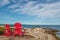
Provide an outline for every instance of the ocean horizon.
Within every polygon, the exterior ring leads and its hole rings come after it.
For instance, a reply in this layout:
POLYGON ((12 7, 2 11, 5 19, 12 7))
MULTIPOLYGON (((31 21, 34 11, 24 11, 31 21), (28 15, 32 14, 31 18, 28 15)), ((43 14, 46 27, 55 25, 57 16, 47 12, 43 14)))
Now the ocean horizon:
MULTIPOLYGON (((23 28, 35 28, 33 27, 45 28, 55 29, 60 31, 60 25, 32 25, 22 24, 23 28)), ((6 24, 0 24, 0 26, 4 26, 6 24)), ((11 24, 9 25, 12 27, 15 25, 11 24)))

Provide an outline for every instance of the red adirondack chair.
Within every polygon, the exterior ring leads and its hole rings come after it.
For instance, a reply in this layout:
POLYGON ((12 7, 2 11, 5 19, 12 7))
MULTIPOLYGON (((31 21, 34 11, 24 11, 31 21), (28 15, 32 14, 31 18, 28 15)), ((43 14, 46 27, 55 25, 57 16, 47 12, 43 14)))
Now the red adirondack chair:
POLYGON ((19 35, 17 36, 22 36, 23 35, 22 28, 22 24, 18 23, 15 23, 14 26, 14 36, 19 35))
POLYGON ((10 25, 9 24, 5 24, 4 36, 10 36, 11 32, 10 34, 10 25))

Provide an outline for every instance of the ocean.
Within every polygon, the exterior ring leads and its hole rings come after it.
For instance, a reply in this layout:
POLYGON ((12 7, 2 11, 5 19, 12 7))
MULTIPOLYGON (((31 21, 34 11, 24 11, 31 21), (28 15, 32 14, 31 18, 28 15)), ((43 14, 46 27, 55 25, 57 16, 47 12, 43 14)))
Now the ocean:
MULTIPOLYGON (((22 25, 24 28, 32 28, 36 27, 43 28, 48 28, 55 29, 60 31, 60 25, 24 25, 26 24, 22 25)), ((6 24, 0 24, 0 26, 4 26, 6 24)), ((15 25, 11 24, 9 25, 12 27, 15 25)))
POLYGON ((32 28, 36 27, 43 28, 48 28, 55 29, 60 31, 60 25, 21 25, 25 28, 32 28))

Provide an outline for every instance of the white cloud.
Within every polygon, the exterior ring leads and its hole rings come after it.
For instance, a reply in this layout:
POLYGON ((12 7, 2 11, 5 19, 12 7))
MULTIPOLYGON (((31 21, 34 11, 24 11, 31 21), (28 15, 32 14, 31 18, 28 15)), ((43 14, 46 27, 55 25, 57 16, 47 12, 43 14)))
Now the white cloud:
POLYGON ((9 17, 6 16, 1 18, 10 19, 12 20, 12 18, 10 17, 9 17))
POLYGON ((18 4, 13 4, 15 5, 12 5, 7 8, 12 9, 19 7, 18 6, 18 4))
POLYGON ((0 18, 12 20, 13 20, 15 19, 9 16, 0 16, 0 18))
POLYGON ((3 6, 7 4, 11 4, 12 1, 14 3, 19 2, 20 3, 24 0, 2 0, 0 3, 1 6, 3 6))
POLYGON ((19 12, 21 14, 20 12, 22 12, 23 14, 27 14, 32 16, 35 16, 42 19, 46 19, 46 18, 56 18, 56 17, 60 17, 60 2, 52 3, 51 4, 50 3, 48 4, 46 3, 46 4, 37 4, 35 5, 36 2, 30 1, 26 4, 24 6, 18 6, 20 8, 15 10, 12 10, 13 12, 19 12), (21 11, 19 12, 19 11, 21 11))
POLYGON ((11 2, 8 1, 10 0, 2 0, 1 2, 1 6, 3 6, 11 2))

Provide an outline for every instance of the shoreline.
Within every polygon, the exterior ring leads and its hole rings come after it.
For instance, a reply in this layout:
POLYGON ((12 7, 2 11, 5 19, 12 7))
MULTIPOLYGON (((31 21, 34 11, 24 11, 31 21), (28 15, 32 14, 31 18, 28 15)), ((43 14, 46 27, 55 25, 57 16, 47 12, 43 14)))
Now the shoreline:
MULTIPOLYGON (((28 35, 21 38, 20 36, 21 39, 26 39, 27 37, 27 36, 31 38, 29 39, 33 39, 33 38, 30 37, 34 37, 34 40, 35 39, 41 40, 42 38, 42 36, 44 40, 46 36, 47 37, 48 37, 49 40, 55 40, 57 40, 55 39, 60 40, 60 38, 58 36, 57 38, 56 32, 60 32, 58 30, 46 28, 39 28, 35 27, 37 28, 25 28, 22 30, 26 30, 24 35, 28 35), (36 35, 37 35, 37 36, 36 37, 36 35), (40 35, 40 36, 39 37, 39 35, 40 35), (52 38, 53 38, 54 39, 52 39, 52 38), (40 39, 40 38, 41 38, 41 39, 40 39)), ((1 37, 0 37, 1 40, 3 38, 1 37)), ((3 40, 5 38, 4 36, 3 40)), ((6 38, 8 39, 7 36, 6 38)), ((16 38, 18 38, 17 36, 16 38)))

